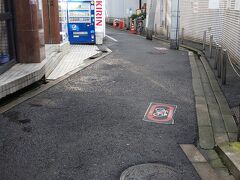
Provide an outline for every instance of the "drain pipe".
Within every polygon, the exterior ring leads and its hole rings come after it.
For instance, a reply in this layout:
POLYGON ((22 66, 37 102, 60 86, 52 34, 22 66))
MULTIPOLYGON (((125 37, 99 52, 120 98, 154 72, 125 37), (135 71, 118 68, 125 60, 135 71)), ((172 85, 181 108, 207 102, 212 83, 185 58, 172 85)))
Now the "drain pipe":
POLYGON ((171 0, 171 22, 170 39, 170 48, 173 49, 179 49, 179 31, 180 17, 179 19, 180 15, 180 7, 179 0, 171 0))

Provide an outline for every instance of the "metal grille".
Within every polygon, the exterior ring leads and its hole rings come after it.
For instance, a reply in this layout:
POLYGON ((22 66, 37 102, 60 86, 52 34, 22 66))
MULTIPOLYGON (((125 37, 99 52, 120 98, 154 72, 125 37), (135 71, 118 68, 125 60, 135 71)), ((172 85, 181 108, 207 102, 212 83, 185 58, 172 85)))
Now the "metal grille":
MULTIPOLYGON (((8 54, 8 45, 7 30, 7 26, 6 21, 0 21, 0 54, 8 54)), ((3 0, 0 0, 0 13, 5 13, 5 5, 3 0)))
MULTIPOLYGON (((7 26, 6 21, 0 21, 0 58, 4 58, 2 57, 5 56, 9 54, 8 49, 8 41, 7 30, 7 26)), ((0 14, 4 14, 5 12, 5 1, 1 0, 0 1, 0 14)))
POLYGON ((5 4, 3 0, 0 0, 0 13, 5 13, 5 4))
POLYGON ((13 30, 12 19, 11 10, 10 6, 11 4, 9 0, 0 0, 0 65, 6 63, 12 59, 16 58, 15 57, 15 49, 13 35, 13 30))
MULTIPOLYGON (((180 8, 181 16, 181 28, 184 28, 184 34, 185 38, 191 40, 199 42, 202 42, 203 32, 207 31, 208 35, 213 34, 215 42, 218 43, 228 50, 230 55, 236 62, 236 63, 240 65, 240 50, 239 52, 240 46, 240 10, 236 10, 237 5, 236 3, 240 0, 219 0, 219 9, 216 5, 216 8, 209 8, 209 0, 181 0, 180 8)), ((208 43, 210 38, 207 38, 208 43)))
POLYGON ((7 30, 7 26, 6 21, 0 21, 0 54, 8 55, 6 54, 10 53, 8 51, 8 45, 7 30))

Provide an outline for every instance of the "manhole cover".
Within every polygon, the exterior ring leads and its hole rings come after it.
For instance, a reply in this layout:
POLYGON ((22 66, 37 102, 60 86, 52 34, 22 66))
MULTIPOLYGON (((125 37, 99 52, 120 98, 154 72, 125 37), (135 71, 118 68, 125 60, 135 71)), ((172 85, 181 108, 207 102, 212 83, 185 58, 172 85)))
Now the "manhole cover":
POLYGON ((179 174, 176 170, 171 167, 165 165, 152 163, 148 163, 150 164, 143 164, 134 166, 127 169, 123 172, 120 178, 120 180, 180 180, 182 179, 181 174, 179 174))
POLYGON ((150 104, 147 110, 143 119, 145 121, 158 123, 163 124, 174 124, 174 120, 173 117, 175 113, 177 107, 178 106, 174 105, 159 103, 150 103, 150 104))

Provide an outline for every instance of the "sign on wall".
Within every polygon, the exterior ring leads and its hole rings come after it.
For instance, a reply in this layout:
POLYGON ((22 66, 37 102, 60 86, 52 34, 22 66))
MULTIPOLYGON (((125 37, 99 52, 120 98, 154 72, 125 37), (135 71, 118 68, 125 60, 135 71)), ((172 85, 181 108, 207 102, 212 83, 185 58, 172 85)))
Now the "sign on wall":
POLYGON ((95 0, 95 28, 96 32, 101 32, 105 33, 105 0, 95 0))

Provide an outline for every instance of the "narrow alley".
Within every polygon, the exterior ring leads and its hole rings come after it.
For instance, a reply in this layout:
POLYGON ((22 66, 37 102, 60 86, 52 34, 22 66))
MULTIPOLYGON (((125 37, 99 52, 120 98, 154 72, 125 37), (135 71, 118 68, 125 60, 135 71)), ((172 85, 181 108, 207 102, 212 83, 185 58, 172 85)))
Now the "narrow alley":
POLYGON ((174 179, 198 180, 200 178, 181 148, 179 144, 197 144, 197 123, 192 83, 191 69, 187 51, 179 50, 180 51, 170 50, 168 45, 158 41, 149 41, 140 36, 133 35, 127 32, 107 28, 107 35, 112 38, 106 38, 105 45, 114 52, 83 70, 66 79, 48 90, 0 115, 0 159, 1 179, 36 180, 76 180, 117 180, 123 171, 129 167, 137 164, 157 162, 172 167, 177 175, 174 179), (143 121, 143 117, 151 102, 178 105, 174 116, 175 124, 169 125, 143 121))

